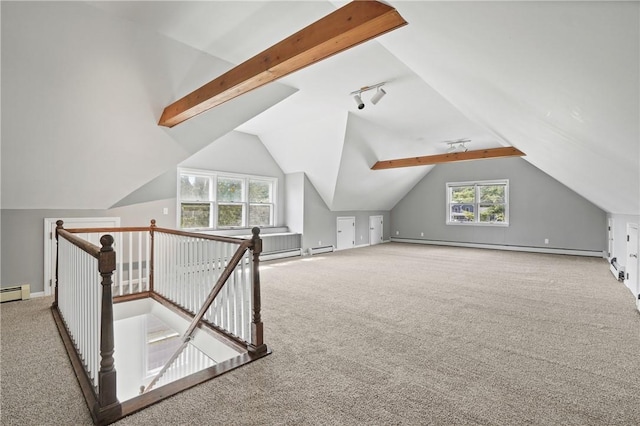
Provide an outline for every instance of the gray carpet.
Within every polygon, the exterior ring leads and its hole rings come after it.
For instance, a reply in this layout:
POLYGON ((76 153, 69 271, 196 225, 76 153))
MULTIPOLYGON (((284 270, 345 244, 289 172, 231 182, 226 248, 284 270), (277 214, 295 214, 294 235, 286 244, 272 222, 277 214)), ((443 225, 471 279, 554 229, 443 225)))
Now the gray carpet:
MULTIPOLYGON (((123 425, 182 424, 223 425, 263 425, 280 424, 345 425, 430 424, 455 425, 640 425, 640 318, 630 292, 612 276, 604 259, 389 243, 304 259, 263 263, 262 273, 265 338, 274 354, 169 399, 118 422, 123 425)), ((6 425, 91 424, 90 417, 48 310, 51 300, 43 298, 29 301, 5 303, 1 307, 1 422, 6 425)))

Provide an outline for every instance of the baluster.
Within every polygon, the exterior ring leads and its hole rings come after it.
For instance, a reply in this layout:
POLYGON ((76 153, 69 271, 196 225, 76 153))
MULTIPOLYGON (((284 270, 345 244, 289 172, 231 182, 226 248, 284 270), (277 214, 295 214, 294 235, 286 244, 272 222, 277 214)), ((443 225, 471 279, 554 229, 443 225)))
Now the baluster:
POLYGON ((56 230, 55 234, 56 242, 56 261, 55 266, 54 299, 53 305, 54 307, 58 306, 58 296, 59 270, 60 248, 59 236, 58 235, 58 230, 63 229, 63 220, 56 220, 56 230))
POLYGON ((138 255, 137 259, 138 273, 138 292, 142 292, 143 290, 143 282, 142 278, 143 266, 142 259, 143 261, 142 254, 142 233, 138 231, 137 233, 138 239, 138 255))
POLYGON ((118 240, 117 249, 119 250, 121 255, 117 257, 117 275, 116 279, 118 288, 118 295, 125 295, 124 286, 124 258, 125 260, 124 253, 124 246, 122 233, 118 233, 118 240))
POLYGON ((149 286, 148 290, 152 292, 155 291, 154 285, 155 275, 155 232, 156 222, 154 218, 151 221, 149 232, 149 243, 150 247, 149 264, 149 268, 148 272, 149 276, 149 286))

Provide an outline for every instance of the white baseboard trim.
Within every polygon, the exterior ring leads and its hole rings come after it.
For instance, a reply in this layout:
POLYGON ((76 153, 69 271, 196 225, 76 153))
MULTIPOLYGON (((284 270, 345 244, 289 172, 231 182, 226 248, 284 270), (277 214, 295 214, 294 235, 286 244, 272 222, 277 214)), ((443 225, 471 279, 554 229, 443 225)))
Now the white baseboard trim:
POLYGON ((33 298, 43 297, 45 296, 45 292, 43 291, 41 292, 35 292, 30 294, 30 297, 33 298))
POLYGON ((398 238, 391 238, 391 242, 398 242, 418 244, 476 248, 510 251, 532 252, 537 253, 556 254, 582 256, 591 257, 606 258, 605 251, 600 251, 565 249, 518 246, 491 244, 457 242, 429 240, 398 238))
POLYGON ((352 248, 361 248, 370 246, 370 244, 366 243, 368 244, 364 244, 356 245, 352 248))

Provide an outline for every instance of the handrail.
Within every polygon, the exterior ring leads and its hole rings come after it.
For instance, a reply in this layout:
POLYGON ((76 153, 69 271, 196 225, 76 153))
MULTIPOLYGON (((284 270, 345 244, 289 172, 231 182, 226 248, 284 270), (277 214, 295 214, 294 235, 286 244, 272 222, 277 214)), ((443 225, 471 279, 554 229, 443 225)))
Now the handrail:
POLYGON ((61 223, 56 230, 58 235, 63 237, 67 240, 93 257, 97 259, 100 257, 100 247, 97 246, 85 240, 74 235, 67 230, 63 229, 61 223))
POLYGON ((153 226, 151 227, 116 227, 94 228, 76 228, 66 229, 67 232, 72 233, 81 233, 122 232, 150 231, 152 227, 155 232, 161 232, 169 234, 191 237, 211 240, 236 244, 241 244, 245 241, 251 241, 251 239, 240 238, 216 235, 191 232, 166 228, 162 228, 153 226))
POLYGON ((184 236, 199 238, 217 241, 230 243, 235 244, 241 244, 247 241, 252 241, 249 239, 239 238, 224 236, 207 234, 175 230, 167 228, 155 228, 155 232, 160 232, 177 235, 184 236))

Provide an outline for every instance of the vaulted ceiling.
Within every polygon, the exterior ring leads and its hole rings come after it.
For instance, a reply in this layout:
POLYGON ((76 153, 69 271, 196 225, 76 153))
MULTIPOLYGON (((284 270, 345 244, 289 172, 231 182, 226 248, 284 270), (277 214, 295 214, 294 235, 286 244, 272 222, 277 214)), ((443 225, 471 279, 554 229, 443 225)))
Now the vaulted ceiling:
POLYGON ((233 130, 257 135, 285 173, 304 171, 332 210, 391 209, 433 166, 373 171, 369 168, 378 160, 445 153, 447 140, 470 139, 469 149, 514 146, 527 154, 526 160, 610 213, 640 214, 640 11, 639 2, 445 2, 389 1, 410 24, 278 80, 170 129, 156 126, 163 107, 344 4, 336 1, 90 2, 2 2, 2 208, 109 208, 233 130), (383 81, 388 94, 376 105, 370 105, 370 91, 363 94, 366 107, 359 111, 349 92, 383 81))

